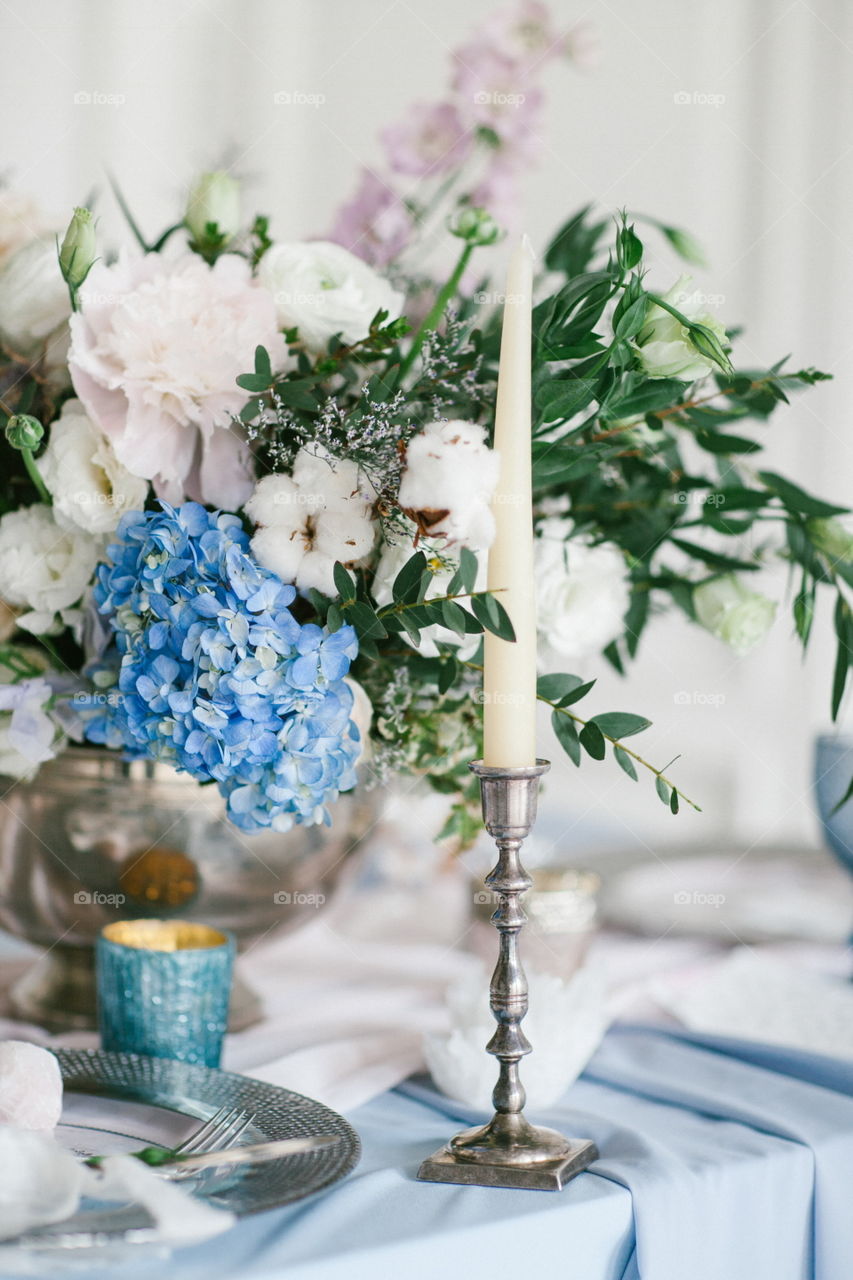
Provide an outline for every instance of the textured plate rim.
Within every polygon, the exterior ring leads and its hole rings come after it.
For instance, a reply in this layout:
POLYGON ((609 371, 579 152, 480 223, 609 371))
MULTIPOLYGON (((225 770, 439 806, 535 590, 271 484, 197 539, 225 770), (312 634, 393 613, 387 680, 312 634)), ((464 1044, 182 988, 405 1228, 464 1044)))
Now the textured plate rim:
MULTIPOLYGON (((338 1134, 343 1139, 341 1157, 304 1190, 289 1194, 260 1195, 244 1204, 228 1206, 238 1219, 295 1203, 327 1189, 350 1174, 361 1158, 362 1144, 356 1131, 343 1116, 316 1100, 283 1087, 230 1071, 139 1054, 110 1052, 96 1048, 56 1048, 54 1052, 60 1064, 64 1087, 72 1093, 136 1101, 170 1110, 181 1115, 202 1120, 218 1108, 219 1100, 205 1098, 205 1085, 230 1088, 232 1105, 239 1105, 244 1094, 246 1107, 254 1112, 254 1125, 268 1138, 296 1136, 288 1125, 274 1114, 266 1117, 258 1104, 258 1095, 289 1109, 309 1111, 318 1121, 311 1127, 338 1134), (128 1069, 132 1074, 131 1080, 120 1081, 104 1076, 104 1067, 128 1069)), ((265 1166, 272 1173, 281 1162, 275 1161, 265 1166)), ((310 1155, 296 1160, 313 1159, 310 1155)))

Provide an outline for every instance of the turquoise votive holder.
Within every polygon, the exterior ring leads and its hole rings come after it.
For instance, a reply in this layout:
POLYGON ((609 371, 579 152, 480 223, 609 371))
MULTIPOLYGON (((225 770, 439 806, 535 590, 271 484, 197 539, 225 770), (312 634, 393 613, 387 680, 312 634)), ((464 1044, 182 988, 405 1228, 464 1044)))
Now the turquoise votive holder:
POLYGON ((116 922, 105 927, 97 941, 96 956, 98 1013, 103 1049, 110 1051, 125 1051, 218 1067, 227 1023, 235 945, 232 934, 204 925, 174 920, 143 919, 116 922))

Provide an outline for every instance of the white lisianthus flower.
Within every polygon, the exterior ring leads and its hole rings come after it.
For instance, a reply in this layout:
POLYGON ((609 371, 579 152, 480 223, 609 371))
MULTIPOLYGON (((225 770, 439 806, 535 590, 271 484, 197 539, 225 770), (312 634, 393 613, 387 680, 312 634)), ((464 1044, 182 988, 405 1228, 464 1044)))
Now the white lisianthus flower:
MULTIPOLYGON (((636 350, 643 368, 650 378, 672 378, 693 381, 712 373, 716 367, 714 361, 699 352, 690 342, 687 328, 666 310, 651 304, 646 314, 646 320, 636 339, 636 350)), ((703 324, 719 339, 721 346, 726 347, 729 342, 724 326, 707 307, 702 294, 690 288, 692 277, 683 274, 663 298, 690 320, 703 324)))
POLYGON ((54 693, 45 679, 38 677, 14 680, 14 675, 4 663, 0 662, 0 775, 25 780, 34 776, 40 764, 54 757, 65 739, 46 709, 54 693))
POLYGON ((545 644, 570 665, 582 663, 598 653, 622 633, 624 616, 630 600, 630 585, 624 556, 616 545, 604 543, 593 546, 571 536, 573 527, 571 520, 552 517, 539 524, 534 545, 534 567, 536 580, 538 629, 545 644))
POLYGON ((312 351, 325 350, 329 339, 338 333, 345 343, 353 343, 367 337, 372 319, 380 309, 387 311, 391 320, 397 319, 403 311, 404 295, 393 288, 389 281, 361 259, 341 246, 329 241, 276 243, 262 256, 257 277, 274 297, 281 328, 298 328, 300 340, 312 351))
POLYGON ((0 264, 4 262, 21 247, 45 232, 44 218, 41 210, 35 201, 28 195, 19 191, 8 189, 0 189, 0 264))
POLYGON ((134 475, 119 463, 111 443, 90 420, 79 400, 69 400, 63 406, 60 418, 51 425, 48 446, 38 461, 40 473, 53 499, 53 514, 58 524, 64 528, 78 527, 92 534, 110 533, 114 530, 125 511, 144 509, 149 487, 147 481, 134 475))
POLYGON ((17 618, 18 626, 37 634, 54 634, 78 620, 77 606, 90 581, 103 546, 103 540, 75 528, 64 529, 57 524, 49 506, 38 504, 7 513, 0 518, 0 596, 13 608, 25 610, 17 618))
POLYGON ((269 475, 260 480, 244 510, 258 527, 250 544, 258 563, 303 592, 313 588, 332 598, 337 594, 332 570, 336 561, 348 566, 360 563, 373 547, 376 533, 372 515, 376 494, 355 463, 331 456, 319 447, 304 448, 297 454, 291 476, 269 475))
POLYGON ((372 753, 370 738, 370 734, 373 718, 373 706, 367 693, 360 683, 350 676, 346 676, 343 681, 350 689, 353 695, 353 706, 350 715, 350 719, 358 731, 359 735, 360 754, 358 760, 362 762, 368 761, 372 753))
POLYGON ((486 549, 494 539, 495 525, 490 503, 498 480, 500 460, 498 454, 487 446, 485 430, 477 424, 460 420, 432 423, 410 441, 406 451, 406 463, 398 495, 399 505, 430 538, 443 538, 448 545, 464 545, 477 549, 486 549))
POLYGON ((61 274, 55 241, 45 238, 31 241, 13 255, 0 272, 0 334, 4 343, 16 354, 31 355, 67 322, 71 310, 68 289, 61 274))
MULTIPOLYGON (((380 606, 390 604, 393 598, 393 583, 402 568, 415 553, 414 541, 417 534, 417 527, 411 523, 408 536, 402 532, 397 543, 385 543, 377 565, 372 586, 373 597, 380 606)), ((439 653, 439 645, 455 646, 459 660, 467 660, 476 652, 481 638, 479 634, 461 637, 449 628, 437 624, 423 628, 420 633, 420 644, 416 646, 404 631, 399 636, 425 657, 436 657, 439 653)), ((426 595, 427 600, 447 595, 447 589, 457 565, 442 550, 440 562, 436 556, 434 563, 444 565, 434 569, 431 583, 426 595)), ((486 590, 486 556, 478 558, 478 572, 474 590, 486 590)), ((428 562, 436 551, 421 540, 418 548, 426 554, 428 562)))
POLYGON ((693 590, 693 602, 697 619, 702 626, 727 644, 740 656, 746 654, 763 639, 775 619, 776 603, 760 593, 750 590, 734 575, 729 574, 699 585, 693 590))
POLYGON ((808 530, 814 544, 835 564, 848 564, 853 562, 853 533, 849 526, 849 521, 844 521, 835 517, 811 519, 808 523, 808 530))

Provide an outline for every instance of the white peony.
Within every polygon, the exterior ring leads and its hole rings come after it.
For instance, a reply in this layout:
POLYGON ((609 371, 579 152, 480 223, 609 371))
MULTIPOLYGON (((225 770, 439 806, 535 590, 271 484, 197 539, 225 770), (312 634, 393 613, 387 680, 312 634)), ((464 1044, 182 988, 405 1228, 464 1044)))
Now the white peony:
POLYGON ((67 287, 60 271, 55 240, 45 238, 31 241, 13 255, 0 272, 0 336, 7 348, 17 355, 30 356, 65 324, 70 314, 70 301, 67 287))
POLYGON ((280 325, 284 328, 298 327, 300 340, 311 350, 324 351, 332 335, 340 334, 345 343, 354 343, 366 337, 372 320, 380 309, 388 311, 390 321, 401 316, 405 296, 393 288, 389 281, 361 259, 339 245, 329 242, 317 241, 274 244, 262 258, 258 272, 259 279, 275 298, 280 325))
POLYGON ((252 368, 256 345, 265 345, 278 369, 286 358, 271 296, 252 279, 248 262, 232 253, 220 256, 212 267, 191 252, 172 259, 153 253, 141 258, 124 257, 111 266, 96 262, 80 291, 81 311, 72 316, 69 363, 74 387, 89 416, 110 440, 120 463, 133 474, 153 481, 158 495, 175 504, 188 496, 235 512, 252 492, 253 466, 244 434, 234 423, 248 396, 236 384, 236 378, 252 368))
MULTIPOLYGON (((375 573, 372 588, 373 597, 380 606, 390 604, 393 598, 393 583, 402 568, 415 553, 414 539, 417 533, 416 525, 411 524, 408 536, 402 534, 397 542, 384 545, 375 573)), ((464 661, 472 657, 478 647, 481 637, 476 634, 462 638, 450 629, 439 625, 432 625, 421 630, 417 651, 426 657, 436 657, 439 652, 438 645, 451 645, 457 648, 459 658, 464 661)), ((444 596, 457 565, 442 551, 442 559, 447 566, 435 569, 426 599, 444 596)), ((475 590, 486 590, 486 556, 479 557, 475 590)), ((425 552, 429 561, 433 552, 429 545, 421 542, 419 549, 425 552)), ((400 637, 408 643, 413 643, 404 631, 400 637)))
POLYGON ((70 399, 63 406, 60 418, 51 425, 48 446, 37 462, 44 482, 53 497, 53 514, 58 524, 65 528, 78 527, 94 534, 108 533, 114 530, 125 511, 143 509, 148 493, 148 482, 134 475, 119 463, 111 443, 90 420, 79 401, 70 399))
POLYGON ((702 626, 727 644, 740 656, 746 654, 763 639, 773 622, 776 614, 776 603, 767 597, 744 586, 740 579, 730 574, 699 585, 693 590, 693 601, 697 619, 702 626))
POLYGON ((373 548, 376 534, 371 512, 377 496, 354 462, 332 457, 318 446, 311 451, 302 448, 295 459, 292 475, 268 475, 258 483, 244 510, 258 527, 250 546, 259 563, 303 592, 313 588, 332 598, 337 594, 332 571, 336 560, 347 566, 361 562, 373 548))
POLYGON ((25 610, 17 619, 19 626, 36 634, 54 634, 77 620, 76 607, 90 581, 103 546, 102 540, 78 529, 63 529, 57 524, 49 507, 38 502, 32 506, 7 513, 0 518, 0 596, 13 608, 25 610))
POLYGON ((430 538, 444 538, 449 545, 457 544, 479 549, 486 549, 494 539, 495 525, 490 505, 499 474, 499 455, 486 444, 486 433, 480 425, 460 420, 432 423, 410 441, 406 451, 406 464, 398 495, 399 505, 430 538))
POLYGON ((573 522, 555 517, 547 519, 540 524, 534 546, 538 629, 547 646, 571 666, 580 664, 592 657, 621 634, 630 596, 630 587, 624 556, 615 545, 606 543, 593 546, 571 537, 573 522))
MULTIPOLYGON (((704 377, 714 371, 717 366, 711 359, 699 353, 689 340, 687 328, 672 314, 653 304, 646 313, 646 320, 637 338, 637 350, 643 369, 651 378, 673 378, 691 381, 704 377)), ((702 294, 690 288, 691 276, 683 275, 663 298, 688 319, 702 323, 716 335, 723 347, 729 345, 725 329, 713 313, 708 310, 702 294)))

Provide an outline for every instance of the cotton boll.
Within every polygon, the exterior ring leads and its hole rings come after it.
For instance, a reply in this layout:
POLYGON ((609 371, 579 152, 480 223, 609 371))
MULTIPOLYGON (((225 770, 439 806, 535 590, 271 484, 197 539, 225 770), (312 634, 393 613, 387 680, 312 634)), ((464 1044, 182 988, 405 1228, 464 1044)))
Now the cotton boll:
POLYGON ((305 554, 304 540, 299 533, 290 534, 279 526, 258 527, 251 541, 251 551, 260 565, 278 576, 284 582, 293 583, 305 554))
POLYGON ((371 521, 359 514, 344 510, 340 511, 329 510, 318 520, 314 544, 316 550, 332 559, 347 563, 361 559, 372 549, 375 537, 375 532, 371 521))
POLYGON ((332 458, 324 449, 301 449, 295 458, 292 476, 269 476, 260 481, 246 507, 247 513, 259 526, 252 541, 252 550, 261 564, 303 592, 314 589, 332 597, 336 594, 333 571, 336 560, 347 565, 358 564, 371 550, 375 540, 375 527, 372 516, 376 494, 353 461, 332 458))
POLYGON ((306 592, 312 590, 316 590, 329 597, 334 597, 336 593, 333 572, 334 560, 325 553, 315 550, 308 550, 301 558, 297 576, 294 580, 301 591, 306 592))
POLYGON ((26 1041, 8 1040, 0 1044, 0 1124, 17 1126, 19 1129, 53 1131, 61 1116, 63 1087, 61 1073, 56 1057, 46 1049, 26 1041))
POLYGON ((245 507, 246 514, 256 525, 265 526, 276 524, 282 526, 291 518, 295 528, 304 516, 304 510, 299 500, 299 490, 291 477, 280 475, 268 475, 259 481, 245 507))
POLYGON ((50 1135, 3 1125, 0 1129, 0 1239, 9 1239, 32 1228, 62 1221, 76 1211, 80 1201, 85 1175, 83 1168, 71 1152, 60 1147, 50 1135))
POLYGON ((432 423, 408 443, 406 455, 406 465, 398 495, 398 503, 431 537, 444 538, 448 544, 459 544, 481 549, 487 547, 494 538, 494 521, 489 507, 499 475, 499 456, 487 446, 485 431, 479 425, 459 420, 432 423))

